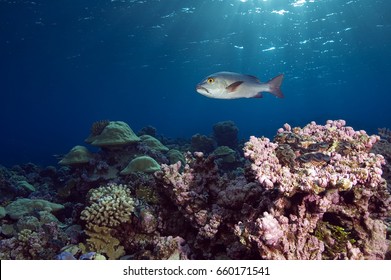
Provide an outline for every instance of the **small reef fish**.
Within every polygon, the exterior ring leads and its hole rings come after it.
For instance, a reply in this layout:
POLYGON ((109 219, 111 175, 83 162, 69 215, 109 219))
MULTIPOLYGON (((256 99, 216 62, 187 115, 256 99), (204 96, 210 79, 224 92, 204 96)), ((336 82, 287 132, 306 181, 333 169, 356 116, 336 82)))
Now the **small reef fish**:
POLYGON ((250 98, 263 98, 262 92, 268 92, 279 98, 283 98, 284 96, 280 88, 283 78, 283 74, 277 76, 265 83, 262 83, 257 77, 238 73, 228 72, 218 72, 211 75, 206 78, 196 86, 196 91, 201 94, 210 98, 225 99, 250 98))

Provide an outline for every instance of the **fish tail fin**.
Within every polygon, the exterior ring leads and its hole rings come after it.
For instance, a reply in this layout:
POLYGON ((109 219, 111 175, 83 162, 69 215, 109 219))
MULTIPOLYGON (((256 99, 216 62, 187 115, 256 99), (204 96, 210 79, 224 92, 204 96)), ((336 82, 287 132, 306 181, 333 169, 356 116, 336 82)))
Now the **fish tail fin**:
POLYGON ((285 75, 281 74, 277 76, 268 81, 267 83, 269 86, 269 92, 275 96, 279 98, 284 98, 284 96, 280 88, 282 83, 283 77, 285 75))

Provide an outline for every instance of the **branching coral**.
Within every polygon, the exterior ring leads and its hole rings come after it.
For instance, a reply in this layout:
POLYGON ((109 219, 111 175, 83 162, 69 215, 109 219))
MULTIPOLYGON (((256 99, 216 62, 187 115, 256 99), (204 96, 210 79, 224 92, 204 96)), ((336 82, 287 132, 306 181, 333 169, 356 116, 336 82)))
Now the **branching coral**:
POLYGON ((381 167, 385 159, 380 155, 370 154, 368 150, 380 139, 376 136, 369 136, 363 131, 355 131, 350 127, 346 127, 344 121, 329 121, 325 126, 317 125, 313 122, 302 129, 298 128, 293 129, 288 125, 281 129, 273 142, 266 138, 251 137, 244 148, 245 156, 252 161, 252 169, 259 183, 270 190, 276 187, 285 195, 292 196, 298 191, 306 191, 316 193, 321 192, 328 188, 337 188, 341 190, 347 190, 356 185, 364 184, 368 187, 375 188, 384 181, 381 176, 382 172, 381 167), (280 151, 285 149, 289 151, 285 153, 280 151))
POLYGON ((389 142, 391 142, 391 130, 388 128, 378 128, 378 133, 381 137, 389 142))
POLYGON ((81 219, 87 222, 87 228, 85 231, 89 237, 87 240, 87 245, 88 249, 106 255, 111 259, 116 259, 125 254, 123 246, 120 246, 120 242, 117 238, 113 237, 114 229, 122 225, 131 224, 131 217, 135 209, 135 201, 131 196, 129 189, 124 185, 109 184, 92 190, 89 193, 88 201, 89 205, 81 213, 81 219))
POLYGON ((388 137, 389 141, 386 140, 382 138, 382 139, 373 146, 371 152, 376 153, 383 155, 386 161, 386 164, 382 166, 383 173, 382 177, 386 179, 388 187, 388 189, 391 193, 391 141, 391 137, 388 137))
POLYGON ((104 129, 110 122, 109 120, 101 120, 93 123, 90 130, 90 134, 93 136, 96 136, 101 134, 104 129))
POLYGON ((15 259, 19 260, 32 259, 53 259, 60 248, 68 244, 69 241, 67 236, 62 232, 57 223, 53 222, 42 224, 37 224, 35 230, 25 228, 16 233, 14 237, 7 239, 0 240, 0 259, 15 259))
MULTIPOLYGON (((363 131, 355 131, 340 120, 320 125, 313 122, 302 128, 284 125, 273 139, 251 137, 244 147, 245 159, 241 158, 236 145, 234 151, 221 146, 207 157, 201 152, 187 153, 184 159, 178 149, 166 152, 172 165, 164 165, 169 161, 160 156, 154 158, 160 166, 155 174, 132 172, 124 177, 117 174, 131 160, 146 152, 144 157, 152 151, 146 144, 135 145, 129 139, 130 131, 122 121, 102 124, 99 134, 90 136, 92 142, 103 136, 104 143, 94 143, 103 148, 80 170, 64 168, 40 173, 30 165, 20 169, 22 176, 17 178, 0 170, 0 188, 11 188, 14 182, 25 181, 37 188, 28 198, 33 198, 47 182, 56 187, 57 197, 63 205, 51 205, 41 199, 14 201, 16 194, 3 199, 0 248, 0 259, 43 259, 56 257, 60 259, 92 259, 101 254, 110 259, 227 259, 384 259, 390 245, 386 237, 386 219, 390 217, 390 195, 386 188, 384 162, 389 159, 387 152, 389 142, 376 136, 369 136, 363 131), (53 216, 38 210, 55 211, 58 207, 58 220, 53 216), (74 224, 82 219, 86 225, 74 224)), ((237 131, 230 126, 220 131, 223 136, 231 135, 231 143, 237 143, 237 131)), ((182 151, 190 147, 188 143, 176 147, 182 151)))
POLYGON ((135 201, 131 196, 129 189, 123 185, 109 184, 90 191, 88 199, 88 205, 81 213, 81 219, 86 221, 86 223, 100 226, 115 227, 123 223, 129 223, 131 220, 131 216, 134 210, 135 201))
MULTIPOLYGON (((255 246, 263 258, 272 259, 306 259, 335 258, 340 259, 349 258, 383 259, 387 249, 386 228, 383 221, 390 213, 390 195, 387 191, 381 168, 384 163, 384 156, 368 153, 372 146, 380 139, 376 136, 369 136, 363 131, 356 131, 346 126, 344 121, 328 121, 324 127, 313 122, 303 128, 292 128, 287 124, 281 129, 273 142, 266 138, 251 138, 244 148, 245 155, 251 162, 252 173, 250 179, 255 177, 259 184, 268 191, 278 190, 278 195, 274 201, 274 206, 270 207, 264 217, 256 220, 248 217, 236 225, 236 233, 247 246, 255 246), (285 149, 289 152, 280 152, 285 149)), ((261 216, 260 209, 255 209, 256 214, 261 216)))
POLYGON ((199 230, 199 236, 205 238, 213 238, 222 220, 219 208, 216 204, 212 211, 212 204, 208 201, 210 189, 214 189, 218 188, 216 178, 218 177, 217 168, 212 157, 204 158, 202 153, 195 153, 195 158, 191 158, 188 153, 187 163, 191 163, 191 167, 187 164, 184 168, 183 173, 180 173, 181 161, 171 165, 162 165, 162 170, 155 174, 158 179, 166 189, 172 199, 188 220, 192 222, 193 226, 199 230))

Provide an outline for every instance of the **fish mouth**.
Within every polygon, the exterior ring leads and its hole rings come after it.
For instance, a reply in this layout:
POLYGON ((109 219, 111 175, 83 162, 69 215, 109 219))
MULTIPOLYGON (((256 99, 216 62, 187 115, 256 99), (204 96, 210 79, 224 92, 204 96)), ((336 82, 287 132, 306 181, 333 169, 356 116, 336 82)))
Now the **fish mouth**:
POLYGON ((209 94, 209 92, 206 88, 199 85, 196 86, 196 91, 200 93, 204 93, 205 92, 209 94))

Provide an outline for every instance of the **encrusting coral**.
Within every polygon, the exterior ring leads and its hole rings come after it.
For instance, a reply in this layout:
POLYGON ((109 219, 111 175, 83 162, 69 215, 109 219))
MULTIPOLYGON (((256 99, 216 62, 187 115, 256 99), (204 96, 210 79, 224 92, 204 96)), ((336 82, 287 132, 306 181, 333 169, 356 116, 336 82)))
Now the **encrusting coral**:
POLYGON ((87 240, 87 249, 92 252, 97 252, 107 255, 109 259, 113 260, 118 259, 125 254, 124 247, 120 245, 120 241, 116 238, 112 236, 111 228, 105 227, 100 227, 94 224, 91 228, 86 230, 86 234, 90 237, 87 240))
POLYGON ((31 214, 32 212, 44 210, 51 212, 55 212, 64 209, 64 206, 60 204, 54 203, 41 199, 36 199, 20 198, 6 206, 5 209, 6 213, 13 219, 17 220, 18 219, 25 215, 31 214))

